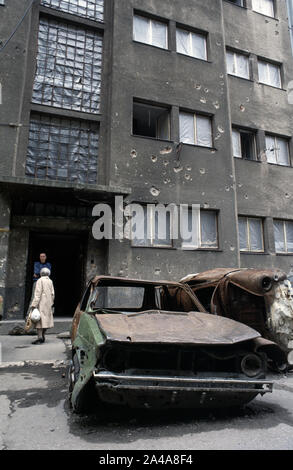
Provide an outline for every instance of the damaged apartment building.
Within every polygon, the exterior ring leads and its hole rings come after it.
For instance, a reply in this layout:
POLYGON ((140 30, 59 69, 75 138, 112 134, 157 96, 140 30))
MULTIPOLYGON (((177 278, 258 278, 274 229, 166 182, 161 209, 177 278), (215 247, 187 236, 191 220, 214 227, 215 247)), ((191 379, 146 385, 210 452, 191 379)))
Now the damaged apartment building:
MULTIPOLYGON (((178 280, 187 274, 218 267, 274 267, 289 271, 293 260, 293 145, 293 65, 290 35, 292 21, 288 19, 288 4, 284 0, 79 0, 0 0, 0 185, 1 207, 0 293, 3 299, 3 319, 24 319, 31 293, 33 265, 41 252, 46 252, 51 265, 56 292, 55 312, 57 316, 72 316, 86 282, 97 273, 141 278, 178 280), (155 220, 152 224, 152 238, 132 242, 128 240, 95 240, 92 234, 92 207, 99 202, 114 204, 115 196, 122 196, 125 202, 200 205, 200 246, 187 250, 167 232, 165 240, 159 240, 155 220)), ((187 224, 192 210, 185 215, 187 224)))

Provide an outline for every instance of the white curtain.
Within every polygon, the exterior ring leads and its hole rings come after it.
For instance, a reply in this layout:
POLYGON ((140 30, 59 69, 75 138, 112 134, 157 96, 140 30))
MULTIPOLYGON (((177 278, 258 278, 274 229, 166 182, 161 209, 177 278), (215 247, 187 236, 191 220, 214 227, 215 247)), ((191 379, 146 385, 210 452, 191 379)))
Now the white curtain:
POLYGON ((250 241, 250 251, 263 251, 263 236, 262 221, 259 219, 250 218, 249 221, 250 241))
POLYGON ((283 221, 274 221, 274 230, 275 244, 275 248, 276 252, 283 252, 287 251, 285 249, 284 230, 284 225, 283 221))
POLYGON ((274 17, 274 7, 273 0, 252 0, 252 8, 253 10, 268 16, 274 17))
POLYGON ((293 222, 286 222, 286 227, 287 245, 287 251, 291 253, 293 252, 293 222))
POLYGON ((167 44, 167 25, 163 23, 151 20, 152 34, 152 45, 162 48, 167 49, 168 45, 167 44))
POLYGON ((198 115, 196 117, 197 136, 197 140, 196 144, 201 146, 212 147, 212 136, 211 121, 209 117, 206 117, 198 115))
POLYGON ((149 44, 150 42, 150 20, 146 18, 139 16, 135 15, 134 17, 133 24, 133 36, 134 40, 145 43, 149 44))
POLYGON ((289 159, 288 144, 286 140, 284 139, 278 138, 277 141, 277 148, 278 160, 278 164, 285 166, 289 166, 289 159))
POLYGON ((191 54, 190 47, 190 41, 189 32, 179 29, 177 29, 176 32, 176 36, 177 52, 187 55, 189 55, 191 54))
POLYGON ((191 33, 192 47, 192 56, 203 60, 207 60, 207 55, 206 40, 205 36, 199 34, 191 33))
POLYGON ((233 129, 232 132, 233 151, 233 156, 238 158, 242 158, 241 146, 240 133, 239 131, 233 129))
POLYGON ((277 87, 281 88, 281 82, 280 71, 279 66, 274 65, 272 64, 268 64, 269 72, 269 80, 271 85, 277 87))
POLYGON ((180 114, 180 123, 179 121, 180 127, 180 142, 191 144, 195 144, 195 136, 194 119, 194 115, 190 113, 186 113, 182 112, 180 114))
POLYGON ((237 75, 243 78, 245 78, 249 79, 249 61, 248 57, 242 54, 236 54, 237 68, 237 75))
POLYGON ((227 70, 228 74, 232 74, 234 75, 236 74, 236 70, 235 66, 234 57, 235 54, 233 52, 227 51, 226 54, 227 66, 227 70))
POLYGON ((217 235, 217 222, 216 213, 212 211, 201 211, 200 214, 201 236, 201 247, 205 247, 209 248, 210 247, 215 248, 218 246, 217 235))
POLYGON ((277 163, 275 145, 275 138, 271 136, 266 136, 266 152, 267 162, 272 163, 277 163))
POLYGON ((269 80, 268 73, 267 63, 262 61, 258 61, 258 68, 259 82, 264 83, 268 83, 269 80))
POLYGON ((248 219, 239 217, 238 221, 239 237, 240 250, 243 251, 247 251, 248 249, 248 245, 247 238, 248 240, 247 233, 247 220, 248 219))

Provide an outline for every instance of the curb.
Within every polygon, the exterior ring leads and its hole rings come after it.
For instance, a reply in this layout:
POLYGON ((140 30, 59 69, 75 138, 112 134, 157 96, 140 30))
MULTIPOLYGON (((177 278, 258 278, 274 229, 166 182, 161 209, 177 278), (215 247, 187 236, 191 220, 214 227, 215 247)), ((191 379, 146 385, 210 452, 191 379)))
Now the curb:
POLYGON ((0 369, 3 369, 13 367, 37 366, 42 365, 53 365, 54 367, 58 367, 64 365, 68 365, 69 361, 61 360, 55 360, 48 361, 42 360, 36 361, 38 360, 28 360, 28 361, 8 362, 2 362, 0 365, 0 369))

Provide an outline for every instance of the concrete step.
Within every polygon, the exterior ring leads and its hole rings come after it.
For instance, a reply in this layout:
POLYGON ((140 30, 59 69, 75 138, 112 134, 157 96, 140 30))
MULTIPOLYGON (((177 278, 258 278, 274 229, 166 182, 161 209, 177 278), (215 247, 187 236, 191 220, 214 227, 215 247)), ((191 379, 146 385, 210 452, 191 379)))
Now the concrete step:
MULTIPOLYGON (((70 330, 72 321, 72 318, 68 317, 64 317, 62 318, 58 317, 60 318, 54 318, 54 328, 47 330, 47 334, 57 334, 65 332, 70 330)), ((0 335, 7 335, 16 327, 20 328, 24 328, 25 323, 24 320, 4 320, 0 322, 0 335)))

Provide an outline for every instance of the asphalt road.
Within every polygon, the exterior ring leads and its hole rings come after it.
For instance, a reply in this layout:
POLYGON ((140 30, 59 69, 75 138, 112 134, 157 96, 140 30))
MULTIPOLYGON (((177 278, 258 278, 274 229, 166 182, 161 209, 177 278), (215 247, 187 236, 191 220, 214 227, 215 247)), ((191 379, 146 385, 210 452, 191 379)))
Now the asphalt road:
POLYGON ((12 341, 5 339, 6 346, 2 348, 5 352, 0 370, 0 449, 38 449, 137 450, 200 450, 245 449, 278 450, 293 449, 293 373, 277 379, 273 393, 256 399, 248 405, 236 411, 200 412, 193 410, 156 411, 121 408, 104 409, 91 415, 80 416, 72 413, 67 403, 66 354, 68 341, 49 336, 47 353, 38 346, 30 347, 31 338, 21 337, 12 341), (23 356, 42 356, 41 363, 33 362, 10 366, 13 348, 20 349, 23 345, 23 356), (51 353, 55 349, 57 362, 51 361, 51 353), (50 359, 46 361, 46 354, 50 359))

